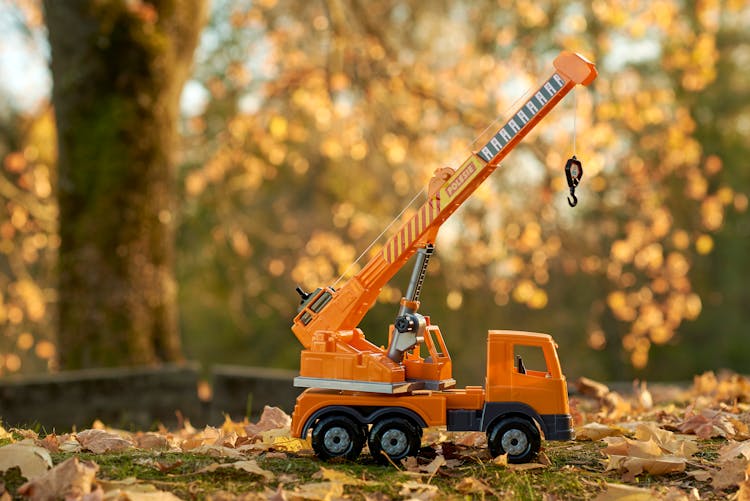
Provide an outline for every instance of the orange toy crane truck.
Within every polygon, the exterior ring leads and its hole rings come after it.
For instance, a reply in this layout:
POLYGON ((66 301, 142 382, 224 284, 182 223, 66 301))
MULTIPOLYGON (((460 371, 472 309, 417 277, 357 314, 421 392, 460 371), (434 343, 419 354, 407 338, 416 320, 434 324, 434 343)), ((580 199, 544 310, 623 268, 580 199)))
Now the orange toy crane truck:
MULTIPOLYGON (((565 378, 562 373, 553 339, 545 334, 491 330, 488 335, 486 387, 454 388, 451 359, 439 328, 418 312, 420 292, 439 227, 476 189, 522 139, 576 84, 588 85, 597 77, 595 66, 579 55, 565 50, 554 61, 555 72, 542 85, 487 142, 456 170, 449 168, 438 169, 429 184, 427 201, 417 210, 358 273, 339 288, 325 287, 310 293, 297 289, 302 299, 291 328, 305 349, 301 352, 300 374, 294 385, 308 388, 298 397, 292 418, 292 436, 305 437, 312 431, 312 447, 321 459, 358 457, 366 441, 373 458, 383 462, 400 460, 419 451, 423 427, 446 426, 449 431, 486 431, 491 455, 507 454, 510 462, 527 462, 539 451, 542 432, 546 440, 570 440, 572 433, 565 378), (383 286, 416 253, 417 257, 406 294, 390 332, 387 350, 368 341, 357 325, 374 303, 383 286), (518 349, 536 351, 539 370, 527 370, 518 349)), ((572 193, 581 175, 580 163, 574 157, 565 168, 572 193), (570 163, 574 162, 572 185, 570 163)))

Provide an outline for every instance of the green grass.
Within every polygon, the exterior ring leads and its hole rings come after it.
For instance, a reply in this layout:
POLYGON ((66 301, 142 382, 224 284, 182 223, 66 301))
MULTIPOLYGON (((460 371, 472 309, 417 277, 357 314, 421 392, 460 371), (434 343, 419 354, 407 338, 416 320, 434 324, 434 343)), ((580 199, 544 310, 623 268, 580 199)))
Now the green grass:
MULTIPOLYGON (((95 462, 101 467, 96 479, 104 481, 123 481, 130 478, 172 493, 184 499, 204 499, 216 494, 241 496, 245 493, 277 489, 280 485, 286 493, 303 488, 307 484, 323 481, 320 472, 322 467, 345 473, 349 478, 367 481, 359 485, 344 485, 344 493, 354 499, 362 499, 368 495, 399 499, 404 482, 417 481, 437 487, 441 498, 461 499, 502 498, 526 501, 540 500, 549 495, 568 500, 591 499, 604 490, 607 482, 621 482, 619 473, 605 470, 604 457, 601 453, 602 444, 594 442, 576 442, 564 443, 546 442, 543 451, 551 464, 547 467, 523 471, 496 465, 478 450, 480 458, 469 456, 456 466, 442 468, 433 476, 410 473, 403 468, 379 465, 366 453, 356 462, 322 462, 307 453, 290 454, 286 457, 263 453, 247 457, 256 460, 259 466, 273 473, 274 478, 268 482, 262 476, 230 468, 206 472, 199 471, 217 463, 230 463, 237 460, 190 453, 158 452, 133 449, 124 452, 100 454, 86 453, 54 453, 52 457, 55 465, 73 456, 95 462), (460 481, 472 477, 480 480, 490 489, 486 494, 460 491, 460 481)), ((703 499, 723 499, 728 493, 714 493, 708 485, 698 483, 685 473, 654 477, 645 474, 639 477, 636 484, 641 487, 655 487, 664 490, 673 484, 685 489, 697 486, 703 499)), ((700 441, 701 452, 690 462, 700 465, 710 464, 717 456, 716 452, 723 441, 700 441)), ((7 491, 13 494, 24 481, 15 467, 1 476, 7 491)))

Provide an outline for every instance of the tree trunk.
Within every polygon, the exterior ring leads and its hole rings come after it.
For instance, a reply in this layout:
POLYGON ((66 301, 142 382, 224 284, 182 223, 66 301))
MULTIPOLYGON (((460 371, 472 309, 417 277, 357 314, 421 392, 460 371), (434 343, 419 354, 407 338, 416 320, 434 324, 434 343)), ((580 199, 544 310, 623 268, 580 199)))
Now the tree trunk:
POLYGON ((59 255, 59 346, 61 368, 149 364, 179 360, 181 355, 173 264, 173 244, 175 205, 175 144, 180 92, 187 77, 206 12, 206 0, 107 1, 85 0, 44 0, 44 5, 52 56, 53 98, 57 122, 59 153, 59 196, 61 245, 59 255))

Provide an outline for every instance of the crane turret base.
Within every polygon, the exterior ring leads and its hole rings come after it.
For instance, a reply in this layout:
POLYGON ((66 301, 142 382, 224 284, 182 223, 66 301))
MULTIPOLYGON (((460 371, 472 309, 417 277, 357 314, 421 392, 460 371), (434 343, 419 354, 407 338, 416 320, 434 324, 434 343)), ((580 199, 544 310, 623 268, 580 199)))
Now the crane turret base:
POLYGON ((328 389, 372 393, 395 394, 404 394, 416 390, 425 389, 425 381, 412 381, 391 383, 370 381, 318 378, 298 376, 294 380, 294 387, 328 389))

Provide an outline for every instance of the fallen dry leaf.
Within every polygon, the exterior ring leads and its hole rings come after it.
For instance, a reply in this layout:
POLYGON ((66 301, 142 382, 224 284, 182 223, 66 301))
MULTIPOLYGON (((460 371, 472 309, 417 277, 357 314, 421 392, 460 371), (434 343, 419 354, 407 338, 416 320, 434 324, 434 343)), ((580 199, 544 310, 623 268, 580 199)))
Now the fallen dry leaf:
POLYGON ((53 465, 51 457, 47 449, 37 446, 32 443, 24 442, 20 442, 0 447, 0 471, 4 471, 14 467, 19 467, 22 475, 28 480, 38 477, 47 472, 53 465))
POLYGON ((739 489, 736 494, 736 501, 750 501, 750 464, 745 473, 745 479, 739 483, 739 489))
POLYGON ((243 451, 219 445, 201 445, 192 449, 188 449, 190 453, 207 455, 213 457, 224 457, 228 458, 241 459, 245 457, 242 452, 243 451))
POLYGON ((649 410, 653 408, 653 397, 651 393, 648 389, 646 381, 641 381, 635 380, 633 383, 633 394, 636 405, 640 410, 649 410))
POLYGON ((697 451, 697 446, 691 442, 675 436, 669 431, 660 429, 653 425, 642 425, 637 428, 636 435, 640 439, 630 439, 626 437, 607 437, 603 440, 609 445, 602 451, 608 455, 607 470, 615 470, 621 472, 625 481, 632 481, 637 476, 644 472, 654 475, 661 475, 684 471, 688 458, 697 451))
POLYGON ((298 499, 326 501, 333 499, 337 499, 342 497, 344 492, 344 485, 337 482, 314 482, 297 486, 292 492, 285 492, 290 499, 298 499))
POLYGON ((509 469, 516 471, 525 471, 537 469, 543 469, 548 467, 550 465, 537 462, 531 462, 529 463, 512 464, 508 465, 509 469))
POLYGON ((150 432, 145 433, 137 433, 134 437, 135 446, 140 449, 149 450, 157 450, 161 451, 170 449, 170 445, 167 437, 161 434, 150 432))
POLYGON ((79 499, 83 496, 92 492, 92 484, 99 469, 98 465, 91 461, 79 461, 77 457, 72 457, 19 487, 18 493, 29 498, 33 501, 63 498, 70 499, 79 499))
POLYGON ((58 441, 59 447, 60 452, 75 453, 82 451, 82 446, 75 436, 68 434, 59 437, 58 441))
POLYGON ((60 441, 55 433, 51 433, 43 438, 36 441, 35 443, 40 446, 46 449, 50 452, 55 453, 60 452, 60 441))
POLYGON ((487 434, 483 432, 467 432, 462 434, 455 440, 455 444, 470 447, 486 447, 487 443, 487 434))
MULTIPOLYGON (((117 501, 180 501, 180 498, 169 492, 160 490, 153 485, 145 483, 141 483, 136 479, 130 478, 123 481, 102 481, 98 483, 103 487, 103 499, 117 501)), ((86 499, 81 501, 90 501, 86 499)))
POLYGON ((82 448, 97 454, 107 452, 119 452, 133 447, 133 443, 112 432, 99 429, 89 429, 76 434, 76 437, 82 448))
POLYGON ((310 440, 291 437, 289 428, 275 429, 262 432, 260 436, 261 438, 260 444, 265 449, 271 449, 292 452, 298 452, 305 449, 311 449, 310 440))
POLYGON ((750 460, 750 440, 745 440, 747 441, 739 442, 729 441, 729 443, 722 447, 719 451, 720 460, 721 462, 737 458, 742 456, 746 459, 750 460))
POLYGON ((197 471, 196 473, 202 473, 216 471, 216 470, 230 468, 261 476, 267 481, 272 481, 275 477, 273 473, 260 467, 255 460, 244 460, 235 462, 222 464, 216 463, 208 466, 197 471))
POLYGON ((632 439, 625 437, 606 437, 602 440, 608 445, 602 451, 602 453, 623 456, 629 456, 645 458, 646 457, 657 457, 663 455, 663 451, 655 441, 651 439, 644 441, 632 439))
POLYGON ((717 437, 734 438, 738 434, 732 418, 728 413, 711 409, 702 409, 700 413, 687 416, 685 420, 677 425, 677 428, 684 433, 692 433, 702 439, 707 439, 717 437))
POLYGON ((234 422, 228 414, 224 414, 224 422, 221 426, 221 431, 226 434, 233 433, 237 434, 239 436, 246 436, 246 427, 250 424, 246 418, 241 422, 234 422))
POLYGON ((605 491, 599 494, 593 501, 650 501, 656 498, 656 493, 654 490, 619 484, 607 483, 605 491))
POLYGON ((398 494, 409 499, 429 500, 434 499, 439 496, 440 492, 437 486, 414 481, 408 481, 401 484, 401 489, 398 494))
POLYGON ((661 475, 685 471, 686 463, 685 458, 672 456, 650 457, 641 457, 610 455, 608 458, 608 463, 606 471, 614 470, 623 473, 623 481, 632 481, 639 475, 644 472, 654 475, 661 475))
POLYGON ((456 485, 455 489, 459 492, 465 494, 470 494, 476 496, 480 496, 483 494, 490 494, 497 497, 497 493, 492 488, 482 481, 473 477, 465 477, 456 485))
POLYGON ((289 428, 291 424, 291 417, 278 407, 265 406, 261 416, 257 423, 250 423, 245 426, 245 431, 248 437, 260 436, 263 432, 280 429, 289 428))
POLYGON ((188 435, 180 445, 180 448, 184 451, 193 450, 202 446, 209 445, 213 446, 214 445, 224 446, 224 435, 222 431, 212 426, 206 426, 203 430, 191 434, 183 433, 188 435))
POLYGON ((609 387, 604 384, 585 377, 581 377, 576 380, 574 384, 576 388, 581 394, 600 399, 604 398, 610 391, 609 387))
POLYGON ((694 470, 685 473, 690 476, 694 478, 698 481, 703 482, 710 480, 711 476, 711 472, 707 470, 702 470, 694 470))
POLYGON ((420 475, 427 474, 431 477, 435 475, 441 466, 445 466, 447 463, 444 457, 438 454, 429 464, 420 464, 416 457, 407 457, 401 461, 401 465, 405 468, 405 472, 420 475))
POLYGON ((733 373, 722 373, 717 377, 714 373, 709 371, 701 375, 694 377, 692 390, 693 395, 700 396, 708 396, 717 401, 728 401, 730 402, 740 400, 746 401, 750 400, 750 378, 733 373))
POLYGON ((509 463, 508 462, 508 457, 507 453, 505 453, 493 458, 492 463, 498 466, 502 466, 507 467, 509 463))
POLYGON ((575 440, 585 440, 596 441, 609 436, 620 436, 624 434, 625 430, 619 426, 604 424, 596 422, 592 422, 576 428, 575 433, 575 440))
POLYGON ((694 441, 686 437, 680 437, 669 431, 659 428, 655 423, 640 423, 636 429, 635 436, 637 440, 646 441, 651 440, 668 453, 682 457, 689 458, 698 452, 698 446, 694 441))
POLYGON ((739 459, 732 459, 722 462, 720 469, 711 473, 711 484, 714 489, 721 490, 738 485, 746 479, 746 470, 748 466, 748 461, 743 458, 739 459))
POLYGON ((321 467, 319 473, 321 478, 327 481, 332 482, 339 483, 343 485, 355 485, 362 486, 367 485, 372 486, 381 484, 378 482, 356 478, 343 471, 321 467))

